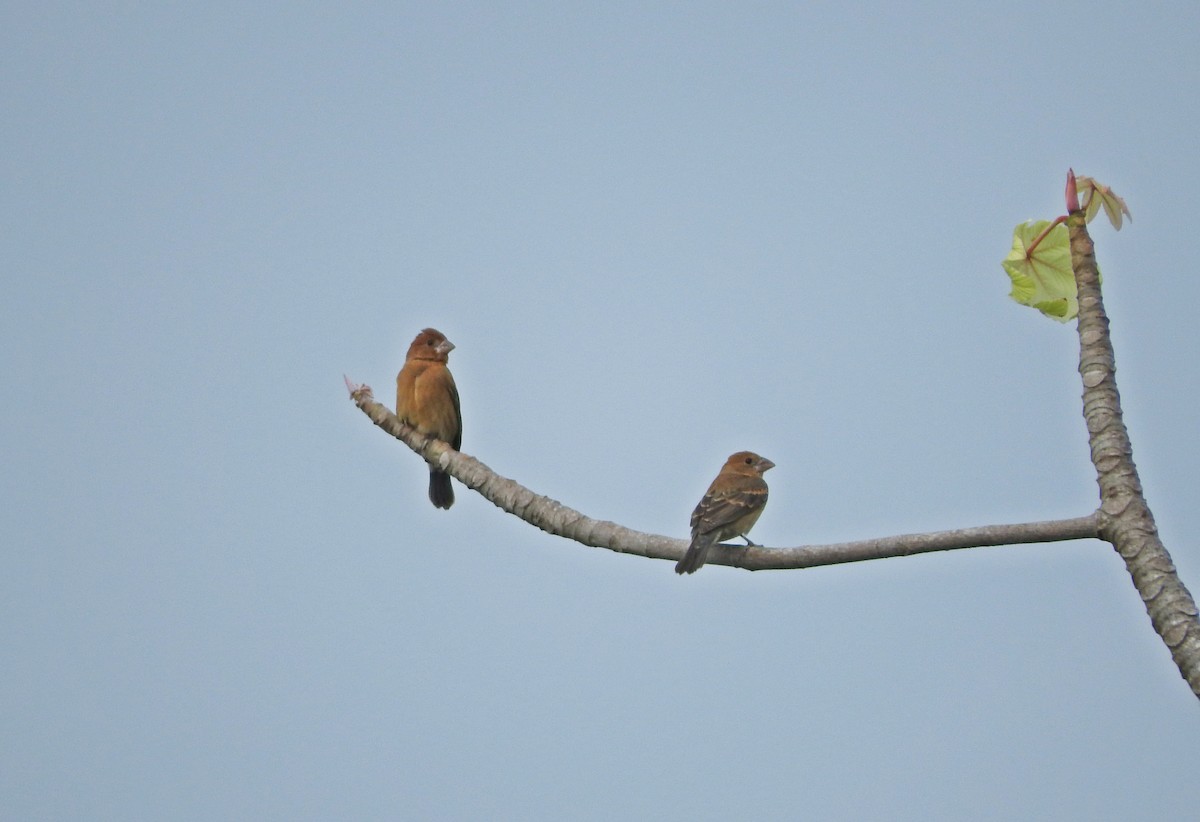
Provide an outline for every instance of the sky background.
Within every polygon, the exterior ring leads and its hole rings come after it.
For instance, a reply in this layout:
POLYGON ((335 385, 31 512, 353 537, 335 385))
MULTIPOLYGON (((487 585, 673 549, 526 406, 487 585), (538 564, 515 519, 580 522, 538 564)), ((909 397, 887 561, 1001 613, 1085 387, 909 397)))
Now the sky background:
POLYGON ((1010 300, 1002 266, 1016 222, 1059 215, 1067 167, 1114 186, 1137 220, 1119 233, 1093 222, 1128 424, 1146 493, 1185 583, 1200 590, 1195 528, 1199 362, 1195 333, 1200 172, 1200 7, 1194 3, 823 4, 245 4, 0 4, 0 379, 3 509, 0 513, 0 816, 6 819, 1181 819, 1200 806, 1200 714, 1113 550, 1100 541, 1000 547, 800 571, 752 573, 714 566, 680 579, 670 563, 614 554, 542 534, 461 487, 450 512, 428 504, 425 465, 352 406, 341 378, 368 383, 389 407, 407 343, 425 325, 448 334, 465 419, 463 449, 500 473, 602 520, 684 538, 691 510, 729 452, 752 448, 777 462, 755 540, 775 547, 1088 514, 1098 502, 1080 409, 1076 332, 1010 300))

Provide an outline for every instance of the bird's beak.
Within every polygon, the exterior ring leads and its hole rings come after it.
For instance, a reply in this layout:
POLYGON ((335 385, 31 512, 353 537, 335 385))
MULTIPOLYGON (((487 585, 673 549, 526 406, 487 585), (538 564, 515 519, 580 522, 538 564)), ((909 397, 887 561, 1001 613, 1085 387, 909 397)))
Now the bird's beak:
POLYGON ((440 341, 435 348, 438 353, 444 355, 455 349, 455 345, 448 340, 440 341))
POLYGON ((775 467, 775 463, 765 458, 760 459, 759 467, 760 471, 764 472, 774 467, 775 467))

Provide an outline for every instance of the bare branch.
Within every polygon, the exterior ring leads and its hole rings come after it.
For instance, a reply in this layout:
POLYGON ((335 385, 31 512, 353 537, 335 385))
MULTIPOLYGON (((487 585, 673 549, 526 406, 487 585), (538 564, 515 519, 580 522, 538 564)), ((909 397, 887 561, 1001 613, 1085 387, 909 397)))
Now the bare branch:
MULTIPOLYGON (((545 531, 590 546, 674 562, 682 558, 689 541, 636 531, 611 522, 596 520, 499 475, 478 460, 450 448, 445 442, 425 438, 399 420, 391 411, 374 400, 369 386, 358 387, 346 380, 355 404, 376 424, 426 459, 504 510, 545 531)), ((793 569, 983 546, 1046 542, 1099 537, 1099 515, 1095 514, 1068 520, 986 526, 920 534, 911 534, 846 543, 780 548, 716 545, 707 564, 722 564, 752 570, 793 569)))
POLYGON ((726 549, 725 556, 742 554, 738 561, 725 563, 753 570, 802 568, 976 547, 1038 543, 1093 538, 1099 538, 1099 516, 1094 513, 1080 518, 1026 523, 982 526, 942 531, 901 535, 844 543, 806 546, 779 549, 760 547, 726 549))
POLYGON ((1083 414, 1087 425, 1092 458, 1100 490, 1103 539, 1112 543, 1124 560, 1151 619, 1192 691, 1200 697, 1200 624, 1196 603, 1178 576, 1170 556, 1159 537, 1154 519, 1145 499, 1132 455, 1132 447, 1124 422, 1115 376, 1115 359, 1100 290, 1099 274, 1083 211, 1073 211, 1067 221, 1079 301, 1080 372, 1083 384, 1083 414))
MULTIPOLYGON (((1083 410, 1100 491, 1100 510, 1076 519, 979 527, 890 537, 847 543, 786 548, 717 546, 709 562, 754 570, 802 568, 973 547, 1096 538, 1111 542, 1124 560, 1153 624, 1194 693, 1200 697, 1200 617, 1194 600, 1179 578, 1172 561, 1158 534, 1132 459, 1132 448, 1122 417, 1108 322, 1103 306, 1093 245, 1086 228, 1086 214, 1078 209, 1073 173, 1068 179, 1067 200, 1072 209, 1067 220, 1079 303, 1080 371, 1083 383, 1083 410)), ((370 387, 356 385, 345 379, 354 403, 377 424, 427 460, 504 510, 545 531, 590 546, 675 562, 684 555, 688 541, 635 531, 612 522, 596 520, 493 472, 488 466, 438 440, 428 439, 401 422, 389 409, 374 401, 370 387)))

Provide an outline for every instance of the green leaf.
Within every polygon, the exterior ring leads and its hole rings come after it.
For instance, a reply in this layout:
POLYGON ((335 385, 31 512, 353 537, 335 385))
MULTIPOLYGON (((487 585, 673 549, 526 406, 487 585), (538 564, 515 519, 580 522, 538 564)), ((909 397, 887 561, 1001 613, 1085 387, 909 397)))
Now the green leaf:
POLYGON ((1075 279, 1072 270, 1067 227, 1062 224, 1057 225, 1045 236, 1030 254, 1028 250, 1033 241, 1051 224, 1045 220, 1020 224, 1014 228, 1012 251, 1001 263, 1012 281, 1011 297, 1019 303, 1038 309, 1045 315, 1061 322, 1066 322, 1077 316, 1078 308, 1075 279))

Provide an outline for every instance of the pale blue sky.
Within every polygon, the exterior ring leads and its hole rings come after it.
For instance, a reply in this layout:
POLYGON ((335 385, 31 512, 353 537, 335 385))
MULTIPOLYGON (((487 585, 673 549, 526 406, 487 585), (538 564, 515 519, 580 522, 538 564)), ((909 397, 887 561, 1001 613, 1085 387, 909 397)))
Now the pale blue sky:
POLYGON ((1014 304, 1001 266, 1015 222, 1058 215, 1068 166, 1124 194, 1137 221, 1119 233, 1094 223, 1127 418, 1146 491, 1185 582, 1200 590, 1195 536, 1198 272, 1200 6, 1179 4, 603 4, 3 4, 0 8, 0 231, 3 487, 0 649, 0 817, 15 819, 1185 819, 1200 803, 1200 710, 1155 633, 1118 557, 1102 542, 1003 547, 804 571, 751 574, 714 566, 680 579, 669 564, 582 547, 526 526, 460 486, 452 511, 432 509, 420 460, 370 424, 345 396, 343 372, 387 402, 408 341, 429 324, 448 334, 465 417, 464 449, 502 473, 601 519, 683 537, 692 507, 727 454, 748 447, 777 462, 756 540, 782 546, 1089 513, 1097 499, 1080 411, 1075 332, 1014 304))

